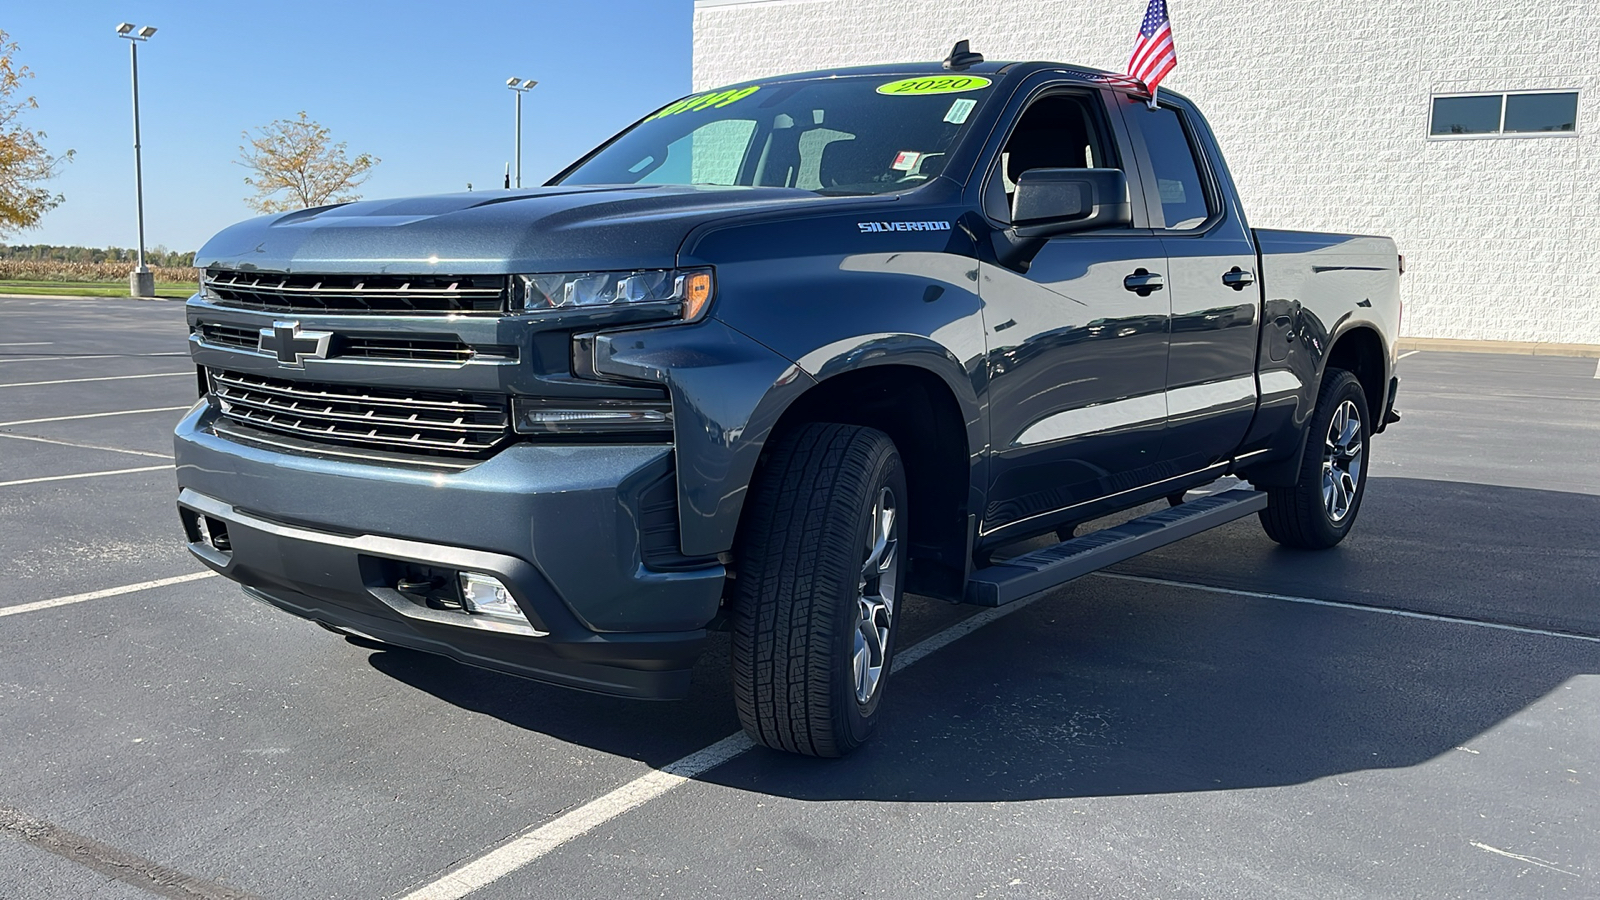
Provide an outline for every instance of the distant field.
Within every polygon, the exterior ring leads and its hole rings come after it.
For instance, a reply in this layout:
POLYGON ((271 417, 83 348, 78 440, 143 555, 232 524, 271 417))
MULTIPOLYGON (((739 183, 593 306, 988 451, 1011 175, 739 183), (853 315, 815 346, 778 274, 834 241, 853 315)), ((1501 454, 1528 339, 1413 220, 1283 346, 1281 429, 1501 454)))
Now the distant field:
MULTIPOLYGON (((30 294, 58 296, 125 298, 131 293, 125 276, 121 283, 88 282, 76 282, 56 280, 29 280, 0 278, 0 294, 30 294)), ((195 293, 196 285, 192 282, 157 282, 155 286, 156 296, 163 298, 184 299, 195 293)))
MULTIPOLYGON (((129 297, 129 273, 134 265, 128 261, 94 263, 66 262, 55 260, 0 259, 0 294, 37 294, 57 296, 129 297)), ((166 267, 152 266, 151 270, 156 279, 156 293, 158 297, 188 298, 196 289, 197 270, 186 267, 166 267)))

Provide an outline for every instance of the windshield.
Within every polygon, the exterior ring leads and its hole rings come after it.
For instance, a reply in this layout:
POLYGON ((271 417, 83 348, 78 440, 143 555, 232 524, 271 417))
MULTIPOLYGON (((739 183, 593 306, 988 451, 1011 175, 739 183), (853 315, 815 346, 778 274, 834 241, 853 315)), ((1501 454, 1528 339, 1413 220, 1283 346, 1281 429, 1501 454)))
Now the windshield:
POLYGON ((895 79, 891 76, 852 76, 757 85, 699 93, 673 103, 626 131, 554 184, 693 184, 790 187, 827 194, 872 194, 909 189, 941 173, 951 150, 991 88, 990 78, 960 74, 895 79))

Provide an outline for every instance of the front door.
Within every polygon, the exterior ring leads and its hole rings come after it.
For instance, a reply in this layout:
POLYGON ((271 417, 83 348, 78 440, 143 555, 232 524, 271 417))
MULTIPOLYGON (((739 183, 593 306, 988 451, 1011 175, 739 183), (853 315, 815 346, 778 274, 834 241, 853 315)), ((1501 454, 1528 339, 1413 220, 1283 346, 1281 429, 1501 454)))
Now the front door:
POLYGON ((997 266, 983 265, 981 286, 989 348, 992 485, 983 524, 986 533, 1156 480, 1166 413, 1165 397, 1169 314, 1164 291, 1128 291, 1124 281, 1139 270, 1159 275, 1166 264, 1158 238, 1144 233, 1115 237, 1084 234, 1054 238, 1041 251, 1025 276, 997 266))
MULTIPOLYGON (((1166 292, 1140 284, 1160 280, 1167 262, 1160 238, 1147 229, 1127 227, 1065 235, 1047 241, 1024 273, 989 262, 979 266, 988 350, 991 485, 982 525, 983 535, 1032 523, 1046 530, 1063 509, 1156 480, 1165 415, 1169 312, 1166 292)), ((1098 94, 1067 92, 1042 96, 1026 109, 1006 143, 990 185, 1002 174, 1008 189, 1026 169, 1120 167, 1122 152, 1111 138, 1102 101, 1098 94)))

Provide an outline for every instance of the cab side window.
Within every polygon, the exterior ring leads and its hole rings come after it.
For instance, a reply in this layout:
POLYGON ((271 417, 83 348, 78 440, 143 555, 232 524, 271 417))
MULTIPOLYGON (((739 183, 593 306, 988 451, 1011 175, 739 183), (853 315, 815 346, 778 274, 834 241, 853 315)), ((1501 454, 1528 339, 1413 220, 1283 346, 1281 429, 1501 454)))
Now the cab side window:
POLYGON ((1185 230, 1198 227, 1218 210, 1204 180, 1191 139, 1176 110, 1168 107, 1159 107, 1155 110, 1138 111, 1139 123, 1154 173, 1165 227, 1170 230, 1185 230))
POLYGON ((1097 96, 1085 93, 1049 95, 1034 102, 1022 115, 1002 150, 997 172, 991 177, 985 197, 986 212, 997 220, 1009 222, 1012 196, 1022 172, 1037 168, 1121 168, 1103 127, 1097 96))

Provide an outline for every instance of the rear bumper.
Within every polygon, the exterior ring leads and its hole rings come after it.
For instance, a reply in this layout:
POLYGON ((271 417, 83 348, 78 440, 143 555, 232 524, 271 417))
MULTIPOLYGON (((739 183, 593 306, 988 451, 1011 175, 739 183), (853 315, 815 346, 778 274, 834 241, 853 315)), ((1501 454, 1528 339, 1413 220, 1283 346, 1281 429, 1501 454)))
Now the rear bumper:
POLYGON ((671 472, 671 449, 664 446, 514 447, 469 470, 444 473, 281 453, 226 441, 209 431, 210 408, 203 402, 180 423, 176 438, 180 508, 192 553, 209 567, 244 586, 250 594, 292 614, 369 635, 381 641, 447 656, 465 663, 572 687, 634 697, 681 697, 688 689, 688 673, 706 640, 705 625, 718 613, 724 572, 716 563, 680 571, 655 571, 644 565, 640 542, 641 505, 671 472), (394 590, 400 572, 408 565, 491 574, 507 586, 533 627, 524 629, 425 607, 394 590), (198 524, 204 516, 226 528, 226 548, 209 543, 198 524))

